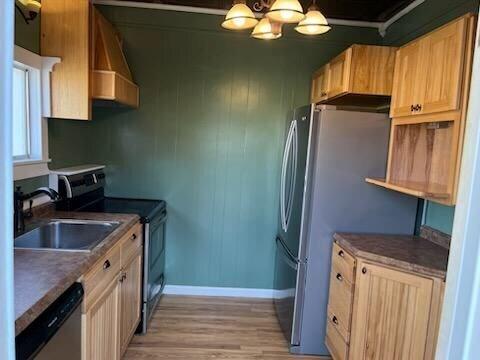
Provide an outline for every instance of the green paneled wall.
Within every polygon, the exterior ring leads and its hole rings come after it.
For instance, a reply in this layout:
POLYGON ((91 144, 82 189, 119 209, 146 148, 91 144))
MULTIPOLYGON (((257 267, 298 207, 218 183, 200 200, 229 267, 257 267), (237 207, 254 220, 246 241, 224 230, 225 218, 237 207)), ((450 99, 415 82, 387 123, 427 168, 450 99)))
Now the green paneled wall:
POLYGON ((107 190, 109 195, 166 199, 169 205, 169 217, 167 231, 167 280, 169 284, 261 288, 271 288, 273 280, 274 238, 277 229, 278 183, 281 152, 287 111, 309 101, 310 79, 314 70, 353 43, 380 43, 381 39, 375 30, 343 27, 337 27, 325 36, 314 38, 298 37, 289 30, 284 39, 265 43, 249 38, 248 34, 228 32, 219 28, 222 18, 217 16, 123 8, 102 7, 101 11, 116 24, 124 39, 128 61, 136 81, 140 86, 140 108, 136 110, 118 107, 94 108, 92 122, 50 120, 50 148, 55 167, 88 161, 108 164, 108 179, 107 190))
POLYGON ((39 17, 31 21, 27 24, 17 10, 15 10, 15 44, 26 49, 36 53, 40 53, 40 21, 39 17))
MULTIPOLYGON (((390 27, 384 40, 384 45, 393 45, 397 46, 402 45, 468 12, 478 12, 479 4, 479 0, 426 0, 423 4, 419 5, 416 9, 395 23, 390 27)), ((455 207, 449 207, 431 202, 427 202, 426 211, 426 224, 449 234, 451 234, 452 230, 455 207)))
POLYGON ((432 202, 428 202, 426 212, 426 219, 425 217, 426 224, 432 227, 444 232, 448 234, 452 234, 453 220, 455 211, 455 207, 451 207, 438 204, 432 202))
POLYGON ((468 12, 478 12, 479 4, 479 0, 427 0, 411 12, 392 25, 388 30, 384 40, 385 45, 402 45, 462 15, 468 12))

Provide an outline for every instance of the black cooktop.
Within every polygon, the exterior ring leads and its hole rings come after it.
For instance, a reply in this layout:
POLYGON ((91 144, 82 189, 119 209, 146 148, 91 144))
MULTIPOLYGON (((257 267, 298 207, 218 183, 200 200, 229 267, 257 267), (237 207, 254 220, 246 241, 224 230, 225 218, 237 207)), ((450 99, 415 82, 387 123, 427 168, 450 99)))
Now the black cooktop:
POLYGON ((166 208, 166 203, 162 200, 131 199, 127 198, 119 198, 105 197, 77 210, 84 212, 94 212, 117 213, 129 213, 138 214, 141 218, 143 222, 148 222, 155 216, 159 214, 166 208))

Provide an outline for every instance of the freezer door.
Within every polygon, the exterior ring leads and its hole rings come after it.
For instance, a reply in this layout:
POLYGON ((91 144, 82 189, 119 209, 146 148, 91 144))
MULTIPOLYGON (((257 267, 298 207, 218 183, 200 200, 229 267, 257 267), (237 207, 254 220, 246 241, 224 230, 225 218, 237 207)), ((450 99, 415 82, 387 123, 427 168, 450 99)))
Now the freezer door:
POLYGON ((292 333, 294 314, 295 295, 298 265, 298 260, 293 257, 279 236, 276 239, 276 251, 275 274, 275 288, 277 291, 278 296, 275 297, 275 308, 278 320, 286 339, 290 344, 293 340, 292 337, 292 333))

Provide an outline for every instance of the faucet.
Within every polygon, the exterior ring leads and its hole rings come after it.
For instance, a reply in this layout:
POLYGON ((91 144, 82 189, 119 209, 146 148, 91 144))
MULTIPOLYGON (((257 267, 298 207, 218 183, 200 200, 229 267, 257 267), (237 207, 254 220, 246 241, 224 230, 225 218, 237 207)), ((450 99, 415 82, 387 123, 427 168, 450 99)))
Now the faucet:
POLYGON ((31 217, 32 215, 31 211, 32 203, 32 199, 37 196, 43 194, 47 195, 54 201, 60 200, 60 195, 54 190, 50 188, 46 187, 42 187, 37 189, 30 193, 26 194, 23 193, 20 186, 17 186, 14 192, 14 227, 15 233, 22 233, 25 229, 25 217, 31 217), (24 201, 30 200, 30 209, 26 215, 23 210, 24 206, 24 201))

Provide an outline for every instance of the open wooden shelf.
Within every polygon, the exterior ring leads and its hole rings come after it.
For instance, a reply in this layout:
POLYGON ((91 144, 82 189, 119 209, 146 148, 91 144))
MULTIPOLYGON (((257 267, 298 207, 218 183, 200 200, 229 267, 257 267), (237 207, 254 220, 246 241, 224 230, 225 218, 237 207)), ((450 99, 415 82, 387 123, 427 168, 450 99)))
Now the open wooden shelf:
POLYGON ((391 183, 393 182, 388 182, 384 179, 374 178, 366 178, 366 182, 373 184, 392 190, 401 192, 410 195, 421 198, 427 198, 443 200, 444 199, 448 199, 450 195, 448 193, 440 191, 443 186, 437 185, 428 184, 429 188, 425 188, 425 184, 421 183, 408 181, 399 182, 391 183))

